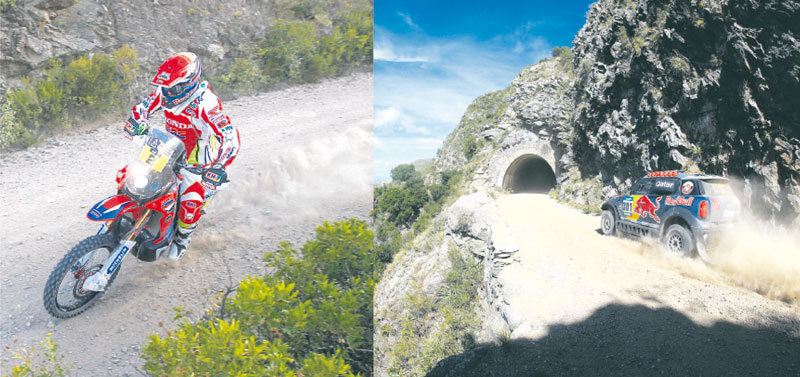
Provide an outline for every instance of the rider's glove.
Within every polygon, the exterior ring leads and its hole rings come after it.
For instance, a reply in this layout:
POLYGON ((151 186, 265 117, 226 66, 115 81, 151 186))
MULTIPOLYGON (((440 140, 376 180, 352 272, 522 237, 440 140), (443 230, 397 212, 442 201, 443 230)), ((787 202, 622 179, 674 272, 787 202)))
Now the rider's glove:
POLYGON ((221 164, 214 164, 213 166, 205 171, 202 178, 204 182, 215 187, 219 186, 228 181, 226 172, 221 164))
POLYGON ((149 127, 148 123, 144 122, 140 122, 136 121, 132 116, 126 122, 123 129, 125 135, 129 140, 136 136, 145 135, 149 133, 149 127))

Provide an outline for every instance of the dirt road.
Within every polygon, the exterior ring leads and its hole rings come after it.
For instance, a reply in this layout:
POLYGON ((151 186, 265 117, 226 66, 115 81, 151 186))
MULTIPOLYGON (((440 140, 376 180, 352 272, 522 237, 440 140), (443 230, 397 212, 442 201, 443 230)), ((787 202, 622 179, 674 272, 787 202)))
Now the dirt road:
POLYGON ((230 279, 235 283, 246 275, 265 273, 261 257, 284 239, 299 245, 313 234, 313 227, 324 221, 354 217, 367 218, 372 205, 372 74, 361 73, 315 85, 301 86, 227 102, 224 109, 241 132, 242 151, 228 172, 233 185, 217 195, 182 261, 174 263, 166 259, 150 263, 139 262, 131 256, 126 258, 114 286, 95 306, 74 319, 53 320, 42 307, 42 289, 51 269, 70 247, 97 230, 97 225, 87 220, 85 214, 90 206, 113 193, 115 172, 126 163, 128 152, 137 148, 122 136, 119 124, 62 137, 35 148, 0 156, 0 302, 0 372, 12 365, 11 350, 36 343, 50 331, 76 376, 136 376, 141 362, 138 355, 150 332, 162 333, 175 326, 172 307, 181 306, 192 311, 195 319, 230 279))
MULTIPOLYGON (((719 268, 711 268, 698 260, 676 259, 665 256, 656 245, 598 234, 599 217, 586 215, 560 204, 543 194, 515 194, 498 198, 498 220, 493 227, 493 238, 498 242, 518 245, 517 262, 505 267, 498 276, 503 285, 504 299, 510 305, 508 318, 512 331, 508 343, 498 347, 491 346, 445 361, 430 375, 455 375, 467 371, 467 375, 530 375, 535 372, 558 375, 800 375, 800 306, 769 298, 744 287, 747 278, 719 268)), ((790 271, 800 265, 799 246, 781 268, 790 271)), ((751 255, 764 251, 755 249, 751 255)), ((796 245, 789 239, 789 247, 796 245)))

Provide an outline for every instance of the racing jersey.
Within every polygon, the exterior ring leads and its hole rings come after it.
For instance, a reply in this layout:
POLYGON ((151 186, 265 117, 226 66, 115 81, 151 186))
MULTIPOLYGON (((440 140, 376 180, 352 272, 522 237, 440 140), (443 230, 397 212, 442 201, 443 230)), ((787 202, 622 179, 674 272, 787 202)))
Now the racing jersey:
POLYGON ((229 117, 223 114, 221 102, 204 80, 193 96, 182 105, 171 109, 166 108, 162 103, 161 88, 157 88, 147 97, 143 101, 132 108, 132 117, 138 122, 147 122, 151 113, 163 108, 166 121, 165 129, 182 140, 185 146, 187 154, 187 163, 193 166, 209 167, 215 164, 227 166, 234 160, 240 149, 239 131, 231 124, 229 117))

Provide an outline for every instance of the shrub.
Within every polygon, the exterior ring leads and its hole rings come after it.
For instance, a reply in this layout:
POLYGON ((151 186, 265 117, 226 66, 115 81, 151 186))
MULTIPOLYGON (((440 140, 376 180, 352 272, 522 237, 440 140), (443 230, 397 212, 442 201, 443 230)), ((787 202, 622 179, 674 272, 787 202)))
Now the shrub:
POLYGON ((479 143, 477 139, 474 135, 470 135, 466 137, 462 145, 463 152, 466 159, 469 160, 473 157, 479 148, 479 143))
POLYGON ((59 60, 51 59, 49 68, 44 72, 44 77, 35 80, 23 78, 21 88, 8 90, 7 99, 20 125, 33 136, 15 140, 15 145, 25 146, 45 131, 69 127, 72 123, 70 119, 78 117, 85 119, 117 108, 130 98, 130 85, 139 69, 135 51, 126 45, 110 55, 101 53, 88 57, 84 55, 64 66, 59 60))
POLYGON ((249 277, 240 283, 236 296, 226 301, 226 313, 220 313, 194 324, 184 321, 177 330, 162 337, 153 333, 143 351, 146 371, 152 375, 186 376, 197 375, 282 376, 352 376, 354 371, 372 374, 372 298, 374 282, 372 278, 372 233, 363 221, 352 219, 331 224, 326 222, 316 228, 316 238, 305 243, 299 252, 284 241, 277 251, 265 255, 264 260, 273 273, 263 277, 249 277))
POLYGON ((417 175, 415 168, 413 164, 402 164, 393 168, 390 173, 392 180, 398 182, 405 182, 417 175))
POLYGON ((552 55, 553 57, 557 57, 571 55, 572 51, 571 50, 568 46, 563 46, 559 47, 554 47, 552 51, 552 55))
POLYGON ((404 373, 413 376, 424 376, 439 361, 449 356, 462 353, 474 346, 474 334, 480 326, 479 318, 475 314, 478 292, 481 283, 482 271, 479 262, 465 257, 452 245, 447 252, 451 267, 446 271, 444 283, 434 297, 426 296, 421 290, 406 297, 405 302, 406 311, 400 321, 400 332, 391 351, 390 363, 388 367, 390 374, 404 373))
POLYGON ((28 132, 17 119, 13 109, 9 103, 0 98, 0 150, 3 150, 10 146, 18 144, 24 144, 28 143, 26 140, 31 137, 28 132))
POLYGON ((428 200, 428 194, 421 180, 413 180, 398 186, 391 186, 385 189, 379 199, 375 209, 379 213, 387 214, 387 220, 396 225, 410 226, 416 219, 419 214, 420 210, 428 200))
POLYGON ((318 71, 322 60, 314 53, 318 50, 319 41, 316 37, 316 28, 312 23, 292 22, 279 19, 268 32, 265 38, 261 41, 260 46, 256 51, 261 63, 263 72, 271 83, 275 83, 283 81, 294 83, 310 81, 312 77, 319 78, 318 71))
POLYGON ((58 354, 58 345, 51 340, 49 332, 47 335, 40 343, 44 348, 44 355, 37 355, 35 347, 20 350, 14 353, 13 358, 21 360, 20 364, 13 367, 11 377, 34 377, 38 376, 55 377, 65 377, 69 374, 71 367, 66 367, 61 364, 61 360, 63 356, 58 354), (35 359, 40 356, 44 357, 44 362, 40 364, 35 364, 35 359))
POLYGON ((235 59, 233 66, 228 72, 222 75, 217 83, 222 92, 229 92, 237 94, 244 94, 253 93, 267 84, 268 78, 263 75, 261 70, 256 61, 252 57, 235 59))

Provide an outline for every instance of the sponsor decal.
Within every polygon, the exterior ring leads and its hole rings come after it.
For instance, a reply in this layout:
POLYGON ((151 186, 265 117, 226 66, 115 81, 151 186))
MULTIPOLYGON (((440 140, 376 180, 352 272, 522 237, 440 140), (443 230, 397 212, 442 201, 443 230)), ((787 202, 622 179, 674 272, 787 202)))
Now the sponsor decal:
POLYGON ((677 177, 678 173, 678 171, 656 171, 658 172, 653 172, 648 174, 647 176, 650 177, 677 177))
POLYGON ((183 204, 187 207, 190 208, 194 208, 196 207, 196 203, 192 201, 187 201, 183 204))
POLYGON ((224 132, 228 132, 232 130, 234 128, 230 124, 222 128, 221 129, 220 131, 224 133, 224 132))
POLYGON ((681 187, 681 192, 685 195, 690 195, 694 188, 694 185, 692 181, 687 181, 683 183, 681 187))
POLYGON ((162 72, 157 75, 157 78, 163 81, 166 81, 170 79, 170 74, 167 72, 162 72))
POLYGON ((198 106, 198 102, 199 101, 195 100, 191 102, 188 107, 189 107, 194 110, 197 110, 198 106))
POLYGON ((220 182, 220 176, 214 172, 212 171, 208 171, 205 173, 205 177, 208 181, 213 182, 220 182))
POLYGON ((132 135, 136 133, 136 125, 135 127, 129 119, 125 124, 124 129, 127 133, 132 134, 132 135))
POLYGON ((171 198, 162 203, 161 208, 166 211, 169 211, 172 207, 174 205, 175 201, 173 198, 171 198))
POLYGON ((719 200, 717 199, 713 199, 713 198, 711 199, 712 209, 717 210, 718 210, 721 208, 721 204, 719 200))
POLYGON ((661 197, 657 197, 655 204, 646 196, 641 196, 636 203, 634 208, 634 212, 642 218, 651 217, 655 222, 660 223, 660 218, 656 215, 656 211, 660 208, 660 201, 661 197))
POLYGON ((129 250, 128 246, 123 246, 120 252, 114 260, 109 267, 107 271, 107 274, 113 274, 113 273, 116 269, 120 263, 122 259, 128 251, 129 250))
POLYGON ((693 204, 694 197, 684 197, 680 196, 678 197, 666 197, 665 200, 665 204, 668 205, 674 205, 685 206, 689 207, 693 204))
POLYGON ((620 211, 624 213, 627 217, 633 213, 633 201, 634 201, 633 197, 626 197, 620 202, 619 207, 620 211))
POLYGON ((167 118, 166 120, 166 124, 173 127, 180 129, 188 129, 192 127, 191 124, 185 124, 180 122, 173 119, 167 118))
POLYGON ((157 150, 160 144, 160 140, 154 137, 152 137, 148 139, 147 144, 150 147, 157 150))
POLYGON ((667 188, 672 189, 674 186, 674 182, 672 181, 659 180, 655 182, 655 187, 662 188, 667 188))

